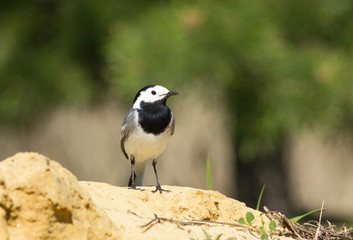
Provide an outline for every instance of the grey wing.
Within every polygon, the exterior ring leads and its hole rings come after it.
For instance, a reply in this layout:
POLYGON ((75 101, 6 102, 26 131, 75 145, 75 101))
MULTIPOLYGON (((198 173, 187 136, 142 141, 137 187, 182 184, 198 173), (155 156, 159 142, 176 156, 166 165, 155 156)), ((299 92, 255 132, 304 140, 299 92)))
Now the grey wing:
POLYGON ((171 113, 172 117, 171 126, 171 135, 175 134, 174 133, 175 127, 175 119, 172 112, 171 113))
POLYGON ((129 157, 125 150, 124 144, 129 135, 133 128, 137 126, 136 111, 135 109, 131 109, 126 116, 123 122, 121 129, 121 134, 120 143, 121 149, 126 159, 129 159, 129 157))

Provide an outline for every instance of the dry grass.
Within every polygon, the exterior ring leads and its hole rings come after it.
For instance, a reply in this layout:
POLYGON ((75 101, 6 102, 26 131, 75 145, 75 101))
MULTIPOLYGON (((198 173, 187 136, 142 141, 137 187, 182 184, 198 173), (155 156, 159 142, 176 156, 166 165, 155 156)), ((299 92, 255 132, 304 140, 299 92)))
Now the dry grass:
POLYGON ((283 235, 300 239, 337 240, 353 240, 353 227, 348 228, 345 226, 338 228, 334 225, 327 221, 326 220, 326 224, 321 224, 321 216, 319 221, 315 221, 311 220, 303 224, 300 224, 289 219, 283 214, 279 212, 272 211, 270 212, 266 206, 265 209, 266 214, 269 218, 274 220, 279 223, 282 229, 278 235, 283 235))

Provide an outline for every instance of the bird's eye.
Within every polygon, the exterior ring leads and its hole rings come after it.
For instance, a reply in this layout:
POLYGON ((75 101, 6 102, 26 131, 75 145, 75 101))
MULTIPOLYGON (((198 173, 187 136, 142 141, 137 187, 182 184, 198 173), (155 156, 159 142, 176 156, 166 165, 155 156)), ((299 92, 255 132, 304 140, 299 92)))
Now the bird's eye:
POLYGON ((156 95, 156 92, 154 90, 150 92, 153 93, 151 94, 156 95))

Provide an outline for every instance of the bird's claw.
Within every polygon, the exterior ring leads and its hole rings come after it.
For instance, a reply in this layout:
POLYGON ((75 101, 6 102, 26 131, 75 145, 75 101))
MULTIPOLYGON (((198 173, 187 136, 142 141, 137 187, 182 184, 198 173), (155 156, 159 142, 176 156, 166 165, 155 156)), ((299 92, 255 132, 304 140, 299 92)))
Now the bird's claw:
POLYGON ((158 191, 161 193, 164 192, 172 192, 169 190, 162 189, 160 185, 157 185, 155 190, 151 191, 154 193, 158 191))
POLYGON ((138 190, 141 191, 145 191, 145 189, 138 188, 135 186, 129 186, 128 189, 138 190))

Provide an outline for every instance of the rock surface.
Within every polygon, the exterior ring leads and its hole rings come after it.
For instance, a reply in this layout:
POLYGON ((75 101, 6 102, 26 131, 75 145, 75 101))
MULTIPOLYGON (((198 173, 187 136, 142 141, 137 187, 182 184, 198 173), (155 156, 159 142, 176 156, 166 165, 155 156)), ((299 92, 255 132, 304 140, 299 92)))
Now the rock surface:
MULTIPOLYGON (((205 239, 205 235, 202 230, 202 228, 208 232, 214 240, 221 233, 224 239, 234 237, 238 239, 259 239, 248 233, 247 228, 238 228, 220 224, 206 224, 202 225, 194 224, 192 220, 202 220, 232 223, 237 224, 239 218, 245 217, 246 212, 251 212, 256 216, 254 226, 260 226, 262 220, 259 216, 259 212, 245 206, 245 204, 229 198, 215 191, 207 191, 185 187, 167 186, 163 186, 163 188, 172 192, 153 193, 154 187, 142 187, 143 191, 111 186, 105 183, 89 182, 80 182, 81 186, 87 189, 91 196, 93 201, 99 208, 104 210, 115 224, 123 231, 125 236, 129 239, 188 239, 192 238, 197 239, 205 239), (142 226, 147 224, 157 216, 166 220, 160 222, 156 221, 144 227, 142 226), (169 221, 167 219, 173 219, 169 221)), ((268 223, 268 219, 263 219, 268 223)))
POLYGON ((19 153, 0 162, 0 240, 7 239, 13 240, 22 239, 62 239, 118 239, 119 231, 107 216, 96 207, 92 202, 88 194, 79 184, 75 176, 56 162, 51 160, 44 156, 36 153, 19 153))
POLYGON ((245 206, 245 204, 227 197, 216 191, 208 191, 184 187, 162 186, 171 192, 153 193, 154 187, 143 187, 143 191, 139 190, 132 190, 125 187, 118 187, 103 183, 78 181, 71 173, 56 162, 36 153, 19 153, 1 162, 0 163, 0 239, 127 239, 205 239, 204 229, 214 239, 221 233, 223 239, 234 237, 238 239, 260 239, 259 234, 243 226, 235 226, 240 218, 245 216, 247 212, 252 212, 255 216, 254 227, 261 227, 261 218, 267 226, 269 221, 265 215, 261 217, 259 212, 245 206), (224 221, 228 224, 220 224, 224 221))

